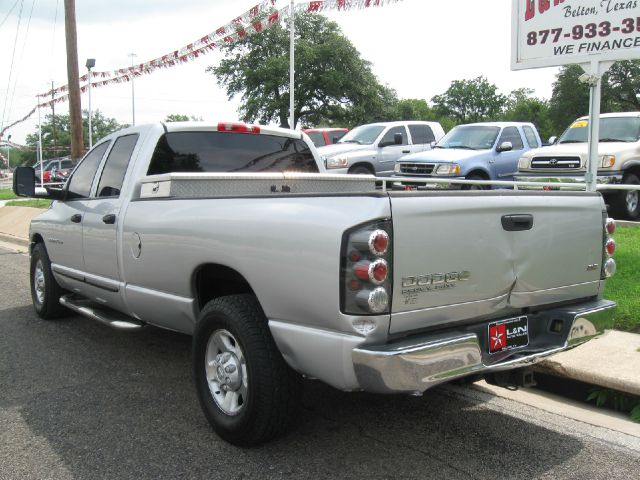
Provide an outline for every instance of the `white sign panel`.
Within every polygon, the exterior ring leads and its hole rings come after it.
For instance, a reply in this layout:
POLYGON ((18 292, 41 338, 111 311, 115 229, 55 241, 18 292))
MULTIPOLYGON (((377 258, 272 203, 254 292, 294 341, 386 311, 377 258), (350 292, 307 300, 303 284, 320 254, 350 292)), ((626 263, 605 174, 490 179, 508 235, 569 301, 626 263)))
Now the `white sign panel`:
POLYGON ((513 70, 584 63, 593 61, 640 59, 640 0, 512 0, 512 57, 511 66, 513 70))

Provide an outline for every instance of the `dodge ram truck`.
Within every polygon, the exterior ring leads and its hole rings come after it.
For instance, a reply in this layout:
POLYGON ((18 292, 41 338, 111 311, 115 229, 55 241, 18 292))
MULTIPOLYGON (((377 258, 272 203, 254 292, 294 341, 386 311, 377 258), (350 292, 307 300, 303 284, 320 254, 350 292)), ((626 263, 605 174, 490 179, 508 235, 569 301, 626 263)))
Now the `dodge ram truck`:
POLYGON ((515 383, 516 369, 590 339, 610 324, 615 303, 602 298, 605 279, 615 273, 615 222, 607 218, 600 194, 583 192, 461 191, 396 192, 377 189, 373 175, 327 175, 309 138, 300 132, 245 124, 158 123, 125 129, 103 138, 86 154, 61 190, 36 188, 33 168, 16 169, 13 189, 18 195, 53 199, 51 208, 32 220, 30 231, 30 290, 35 313, 46 320, 74 312, 120 330, 135 330, 151 325, 193 335, 192 367, 197 395, 207 420, 222 438, 237 445, 255 445, 284 433, 294 420, 304 375, 345 391, 417 394, 443 382, 484 374, 505 384, 515 383))
MULTIPOLYGON (((516 180, 531 182, 542 182, 583 183, 587 172, 588 156, 588 116, 576 119, 554 144, 527 152, 520 158, 516 180)), ((606 113, 600 115, 598 154, 597 183, 602 185, 615 184, 640 185, 640 112, 628 112, 626 113, 606 113)), ((618 191, 604 189, 602 192, 606 202, 610 205, 612 213, 620 218, 635 220, 640 219, 640 196, 638 190, 618 191)))

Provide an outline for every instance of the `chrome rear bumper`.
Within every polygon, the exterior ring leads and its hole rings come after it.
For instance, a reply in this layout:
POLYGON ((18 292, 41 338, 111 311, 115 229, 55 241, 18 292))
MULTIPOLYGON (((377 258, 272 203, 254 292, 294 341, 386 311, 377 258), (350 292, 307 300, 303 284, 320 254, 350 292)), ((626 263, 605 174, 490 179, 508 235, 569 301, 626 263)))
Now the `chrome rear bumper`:
POLYGON ((560 319, 567 322, 570 328, 565 328, 563 335, 554 337, 539 328, 537 345, 511 351, 508 355, 490 357, 484 350, 483 341, 476 332, 448 332, 412 338, 384 345, 361 347, 353 350, 352 355, 356 375, 361 388, 366 391, 381 393, 419 393, 438 384, 473 374, 511 369, 533 364, 542 358, 567 349, 584 342, 603 332, 610 324, 615 303, 607 300, 601 300, 575 306, 550 310, 531 316, 532 321, 547 324, 554 319, 560 319), (546 345, 541 347, 541 341, 546 345))

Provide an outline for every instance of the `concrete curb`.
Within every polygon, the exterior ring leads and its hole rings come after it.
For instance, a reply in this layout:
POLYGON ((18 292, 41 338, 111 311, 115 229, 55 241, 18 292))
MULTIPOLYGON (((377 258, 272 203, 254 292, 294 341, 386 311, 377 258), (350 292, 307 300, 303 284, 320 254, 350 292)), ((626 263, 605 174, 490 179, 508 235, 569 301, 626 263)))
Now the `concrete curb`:
POLYGON ((544 372, 623 392, 640 397, 640 335, 620 331, 608 330, 603 335, 573 349, 556 354, 539 363, 536 368, 544 372))
POLYGON ((0 232, 0 241, 2 241, 18 245, 25 247, 28 247, 30 242, 27 238, 24 238, 18 237, 0 232))

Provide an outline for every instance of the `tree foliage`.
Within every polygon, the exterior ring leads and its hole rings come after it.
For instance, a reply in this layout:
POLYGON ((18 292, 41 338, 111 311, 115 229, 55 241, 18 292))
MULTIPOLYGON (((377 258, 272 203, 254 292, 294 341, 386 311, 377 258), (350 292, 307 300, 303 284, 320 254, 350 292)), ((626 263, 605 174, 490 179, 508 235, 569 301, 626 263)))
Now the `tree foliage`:
POLYGON ((444 94, 434 96, 432 100, 435 110, 439 115, 452 117, 458 123, 465 123, 495 120, 499 118, 506 102, 505 96, 497 92, 497 86, 488 82, 485 77, 481 76, 471 80, 454 80, 444 94))
POLYGON ((200 117, 197 117, 192 115, 190 116, 182 114, 170 114, 165 117, 164 122, 168 123, 175 122, 196 121, 200 121, 204 120, 200 117))
MULTIPOLYGON (((45 159, 69 155, 71 139, 70 130, 70 119, 69 114, 55 115, 55 125, 51 114, 47 114, 41 124, 42 138, 43 158, 45 159), (54 141, 54 126, 55 128, 55 144, 54 141)), ((126 124, 121 124, 114 119, 106 117, 98 110, 92 112, 92 129, 93 135, 92 139, 94 144, 103 137, 117 130, 129 126, 126 124)), ((26 144, 31 147, 24 156, 24 163, 33 162, 36 157, 36 150, 38 143, 38 130, 26 136, 26 144)), ((83 110, 83 135, 85 151, 89 148, 88 132, 88 112, 83 110)))
MULTIPOLYGON (((587 85, 579 81, 579 77, 585 72, 577 65, 569 65, 561 68, 553 85, 553 92, 549 104, 553 127, 558 135, 577 117, 589 114, 589 106, 590 90, 587 85)), ((640 111, 640 60, 616 62, 602 78, 601 101, 601 112, 640 111)))
POLYGON ((502 119, 509 121, 530 122, 536 126, 543 140, 547 140, 550 136, 554 135, 554 131, 549 114, 549 106, 548 101, 533 96, 534 90, 527 88, 521 88, 512 91, 507 98, 505 110, 502 119))
MULTIPOLYGON (((303 125, 336 125, 353 126, 358 124, 387 119, 393 115, 397 97, 393 90, 379 83, 372 71, 370 62, 363 59, 353 45, 342 33, 338 25, 318 14, 299 14, 295 16, 296 28, 295 51, 295 97, 294 112, 296 120, 303 125)), ((240 116, 244 122, 277 123, 288 127, 289 112, 289 32, 281 25, 276 25, 259 34, 250 35, 237 43, 222 47, 225 57, 218 66, 210 66, 206 70, 215 75, 220 86, 225 88, 230 99, 237 95, 241 96, 240 116)))

